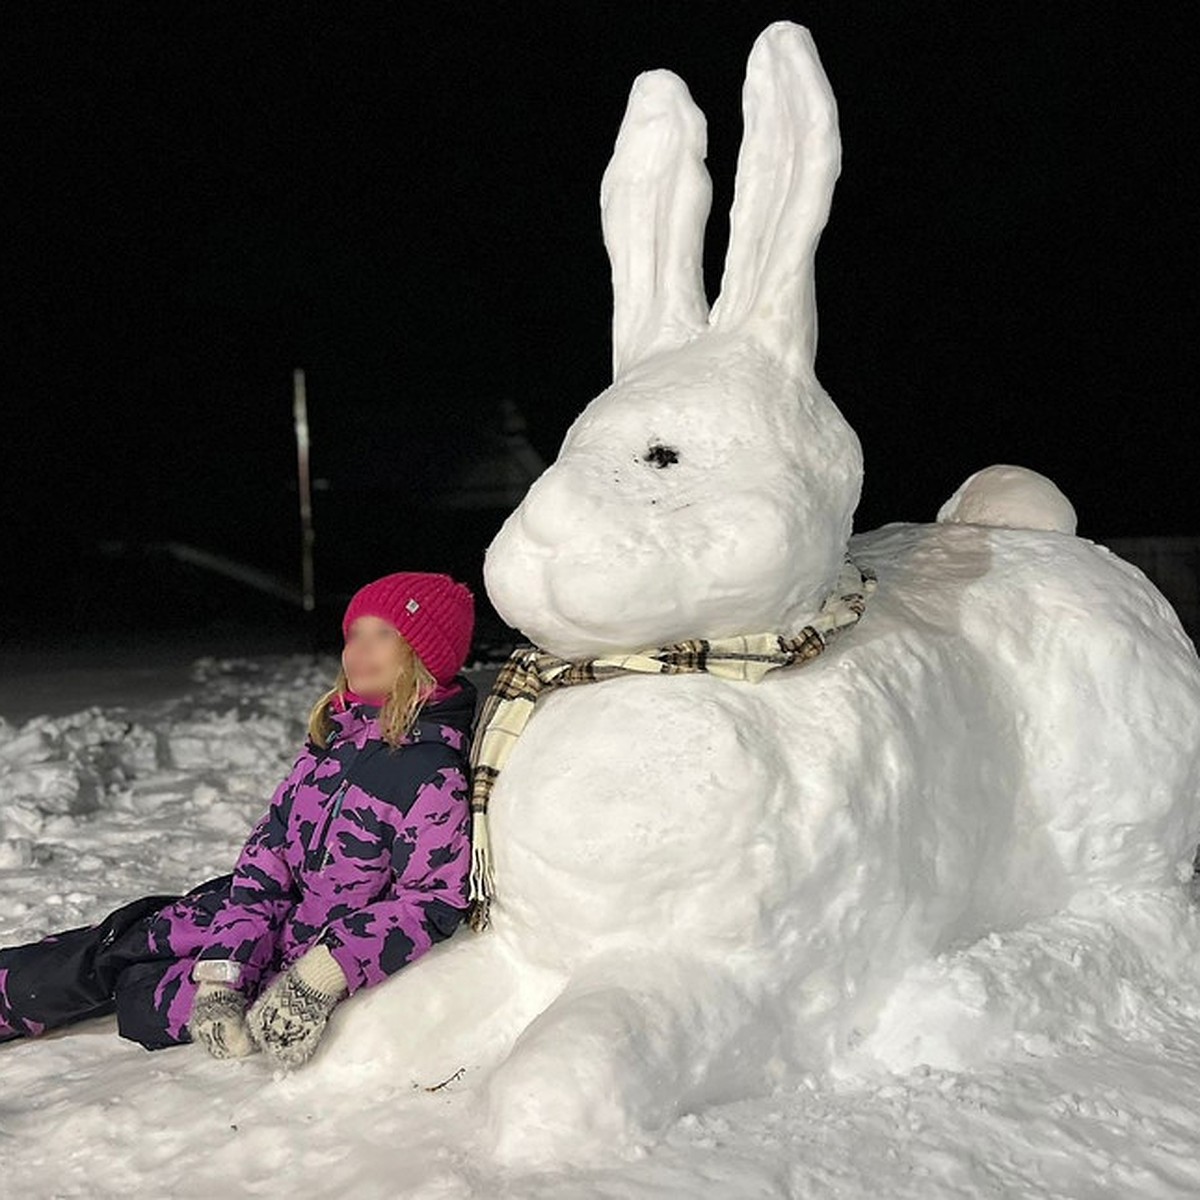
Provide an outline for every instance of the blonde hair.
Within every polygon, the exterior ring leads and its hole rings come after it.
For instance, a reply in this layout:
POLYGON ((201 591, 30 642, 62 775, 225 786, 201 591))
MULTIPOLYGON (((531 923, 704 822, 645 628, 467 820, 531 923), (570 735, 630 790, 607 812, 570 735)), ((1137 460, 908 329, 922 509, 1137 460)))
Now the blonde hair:
MULTIPOLYGON (((437 687, 436 680, 406 640, 401 636, 401 665, 394 683, 380 708, 379 723, 382 738, 392 747, 399 745, 413 727, 425 702, 437 687)), ((311 709, 308 720, 308 735, 317 746, 325 748, 335 726, 330 710, 334 697, 344 697, 349 688, 349 681, 344 668, 340 665, 333 687, 319 698, 311 709)))

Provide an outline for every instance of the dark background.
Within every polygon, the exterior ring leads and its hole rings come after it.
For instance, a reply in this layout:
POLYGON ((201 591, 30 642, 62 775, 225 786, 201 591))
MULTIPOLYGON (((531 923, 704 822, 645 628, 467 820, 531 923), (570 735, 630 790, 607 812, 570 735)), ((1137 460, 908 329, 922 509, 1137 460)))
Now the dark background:
POLYGON ((550 462, 571 419, 609 382, 611 298, 597 194, 635 74, 665 66, 682 75, 708 119, 713 198, 706 261, 710 300, 720 279, 740 128, 740 85, 753 37, 774 18, 809 25, 838 99, 844 166, 818 259, 819 376, 863 441, 867 479, 855 527, 927 519, 970 472, 994 462, 1019 463, 1052 476, 1076 506, 1083 537, 1197 533, 1194 104, 1195 37, 1189 6, 1108 4, 640 3, 603 4, 176 5, 7 5, 1 15, 6 176, 3 423, 6 531, 0 613, 4 638, 95 636, 103 630, 266 623, 291 630, 297 614, 278 601, 166 560, 152 547, 175 539, 298 581, 300 549, 290 371, 307 370, 314 473, 332 484, 315 498, 321 630, 330 635, 349 589, 391 569, 453 570, 477 579, 483 549, 505 514, 452 515, 440 510, 429 475, 468 460, 506 397, 526 414, 534 447, 550 462))

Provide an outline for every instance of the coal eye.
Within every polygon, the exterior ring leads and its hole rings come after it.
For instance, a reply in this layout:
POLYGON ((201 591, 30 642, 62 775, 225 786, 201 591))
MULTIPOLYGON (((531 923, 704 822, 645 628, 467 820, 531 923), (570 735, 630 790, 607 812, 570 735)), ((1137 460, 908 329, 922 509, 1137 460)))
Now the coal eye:
POLYGON ((647 452, 643 457, 644 461, 651 463, 658 469, 662 469, 679 462, 679 453, 672 447, 657 443, 650 446, 647 452))

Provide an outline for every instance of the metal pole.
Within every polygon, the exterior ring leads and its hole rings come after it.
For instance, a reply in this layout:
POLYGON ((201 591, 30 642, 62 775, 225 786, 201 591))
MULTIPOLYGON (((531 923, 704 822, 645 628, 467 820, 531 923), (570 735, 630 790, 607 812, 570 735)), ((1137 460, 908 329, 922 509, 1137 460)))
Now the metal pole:
POLYGON ((317 652, 316 638, 315 593, 313 554, 314 534, 312 518, 311 485, 309 459, 309 434, 305 374, 303 369, 293 369, 293 409, 298 458, 298 488, 302 537, 302 604, 307 617, 310 648, 313 653, 317 652))

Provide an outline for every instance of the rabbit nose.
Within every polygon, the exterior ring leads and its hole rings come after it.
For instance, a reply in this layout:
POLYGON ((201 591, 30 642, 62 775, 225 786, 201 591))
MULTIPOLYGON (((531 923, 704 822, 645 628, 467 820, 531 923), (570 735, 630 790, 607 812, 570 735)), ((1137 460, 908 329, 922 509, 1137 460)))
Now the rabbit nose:
POLYGON ((521 506, 521 523, 528 537, 546 546, 555 546, 567 541, 575 534, 584 530, 591 506, 576 479, 556 465, 547 469, 532 485, 521 506))

